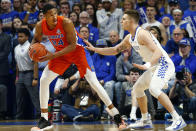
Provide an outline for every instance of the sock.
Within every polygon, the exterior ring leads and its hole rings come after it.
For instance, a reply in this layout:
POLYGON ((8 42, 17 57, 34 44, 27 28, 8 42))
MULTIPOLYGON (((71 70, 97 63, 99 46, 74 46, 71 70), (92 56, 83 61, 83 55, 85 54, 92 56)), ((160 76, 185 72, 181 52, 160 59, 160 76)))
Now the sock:
POLYGON ((119 114, 119 112, 114 106, 111 110, 110 108, 110 116, 111 114, 113 118, 115 115, 119 114))
POLYGON ((142 113, 142 118, 143 120, 147 120, 148 118, 148 112, 143 114, 142 113))
POLYGON ((132 106, 131 113, 129 114, 136 114, 137 107, 136 106, 132 106))
POLYGON ((173 119, 177 120, 177 118, 178 120, 180 116, 178 114, 175 110, 171 112, 170 113, 173 119))
POLYGON ((46 118, 44 119, 48 120, 48 113, 41 113, 41 117, 46 118))

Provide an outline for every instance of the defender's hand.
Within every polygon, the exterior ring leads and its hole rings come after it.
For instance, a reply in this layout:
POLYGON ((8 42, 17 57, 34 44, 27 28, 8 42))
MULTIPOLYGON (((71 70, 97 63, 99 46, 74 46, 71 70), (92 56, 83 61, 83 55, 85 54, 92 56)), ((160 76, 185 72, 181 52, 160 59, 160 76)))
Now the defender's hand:
POLYGON ((85 40, 83 40, 87 46, 86 47, 87 49, 94 52, 95 51, 95 47, 89 42, 85 40))

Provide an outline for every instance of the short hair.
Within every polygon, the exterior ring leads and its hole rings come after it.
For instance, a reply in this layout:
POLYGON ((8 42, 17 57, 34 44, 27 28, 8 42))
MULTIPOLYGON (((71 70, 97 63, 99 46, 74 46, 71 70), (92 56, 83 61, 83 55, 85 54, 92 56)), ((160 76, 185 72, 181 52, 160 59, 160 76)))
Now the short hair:
POLYGON ((46 4, 43 9, 43 14, 46 14, 48 10, 50 10, 56 7, 54 7, 54 6, 50 4, 46 4))
POLYGON ((29 37, 30 35, 30 33, 28 29, 24 28, 20 28, 19 30, 18 28, 18 33, 23 33, 27 36, 29 37))
POLYGON ((134 10, 128 10, 127 12, 126 10, 124 14, 126 14, 130 17, 134 19, 136 23, 137 22, 138 23, 140 19, 140 15, 139 15, 138 11, 134 10))
POLYGON ((140 76, 142 72, 140 69, 139 69, 135 67, 134 67, 130 69, 130 72, 139 73, 140 76))

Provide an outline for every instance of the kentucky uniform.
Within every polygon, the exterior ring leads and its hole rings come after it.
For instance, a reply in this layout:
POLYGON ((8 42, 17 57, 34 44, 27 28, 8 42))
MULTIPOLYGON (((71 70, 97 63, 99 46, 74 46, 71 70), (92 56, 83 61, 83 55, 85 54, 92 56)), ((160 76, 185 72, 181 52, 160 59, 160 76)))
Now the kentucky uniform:
MULTIPOLYGON (((158 97, 161 93, 161 89, 165 86, 166 86, 170 78, 174 75, 175 69, 174 65, 172 61, 167 54, 163 49, 157 39, 151 34, 153 40, 158 47, 161 51, 162 52, 162 56, 159 60, 157 64, 154 65, 145 72, 143 74, 134 85, 134 88, 143 88, 142 90, 149 88, 149 90, 154 97, 158 98, 158 97), (155 93, 153 89, 157 90, 155 91, 155 93)), ((130 38, 129 41, 132 47, 138 52, 145 62, 150 62, 151 58, 152 58, 153 52, 146 47, 146 46, 139 44, 137 39, 138 33, 138 32, 143 28, 139 27, 136 29, 136 33, 134 39, 130 34, 130 38)), ((144 91, 143 93, 137 94, 137 97, 141 97, 144 96, 144 91)))

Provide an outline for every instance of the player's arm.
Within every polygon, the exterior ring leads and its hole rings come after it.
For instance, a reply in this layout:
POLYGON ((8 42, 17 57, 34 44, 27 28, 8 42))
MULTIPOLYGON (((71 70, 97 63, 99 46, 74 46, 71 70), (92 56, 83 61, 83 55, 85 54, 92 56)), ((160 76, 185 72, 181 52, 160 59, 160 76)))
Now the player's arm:
POLYGON ((121 43, 114 47, 102 48, 96 48, 92 46, 93 45, 88 42, 89 41, 84 41, 87 45, 89 47, 85 47, 88 49, 97 53, 104 55, 116 55, 121 52, 127 49, 131 48, 131 44, 129 42, 129 38, 128 36, 130 35, 127 35, 123 41, 121 43))
POLYGON ((162 44, 165 46, 168 40, 165 27, 164 27, 162 23, 159 27, 161 31, 161 33, 163 40, 162 44))
POLYGON ((75 28, 71 20, 67 18, 64 18, 63 23, 63 28, 66 34, 66 39, 69 45, 65 47, 65 48, 60 51, 54 53, 54 56, 57 57, 61 56, 70 52, 74 50, 75 50, 77 42, 76 44, 76 37, 77 37, 76 35, 75 28))
POLYGON ((151 65, 152 65, 156 64, 162 55, 162 52, 161 51, 153 40, 152 37, 149 32, 145 30, 141 30, 138 35, 138 42, 143 45, 144 45, 153 52, 152 59, 151 57, 151 61, 149 61, 151 65))
POLYGON ((35 27, 35 33, 31 43, 32 44, 39 42, 43 41, 42 40, 42 26, 41 22, 38 22, 35 27))

